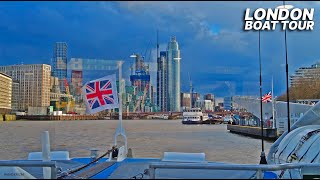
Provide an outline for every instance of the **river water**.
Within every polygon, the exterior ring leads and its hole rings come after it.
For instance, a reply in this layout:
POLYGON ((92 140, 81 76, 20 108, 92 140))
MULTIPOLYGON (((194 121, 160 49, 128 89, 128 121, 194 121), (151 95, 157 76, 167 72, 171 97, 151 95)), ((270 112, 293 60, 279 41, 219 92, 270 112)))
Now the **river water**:
MULTIPOLYGON (((230 133, 227 129, 225 124, 217 125, 183 125, 180 120, 124 120, 123 122, 126 132, 128 140, 128 147, 132 148, 134 157, 144 157, 161 158, 164 152, 205 152, 207 160, 212 161, 247 164, 258 164, 260 159, 261 145, 261 140, 236 134, 230 133)), ((23 159, 27 158, 29 152, 41 151, 41 142, 40 140, 41 132, 48 130, 50 134, 51 150, 66 150, 70 152, 70 157, 90 156, 89 148, 96 148, 100 149, 100 154, 104 153, 113 144, 113 135, 119 120, 89 120, 87 121, 11 121, 0 122, 0 160, 19 159, 23 159)), ((267 154, 273 142, 265 141, 265 152, 267 154)))

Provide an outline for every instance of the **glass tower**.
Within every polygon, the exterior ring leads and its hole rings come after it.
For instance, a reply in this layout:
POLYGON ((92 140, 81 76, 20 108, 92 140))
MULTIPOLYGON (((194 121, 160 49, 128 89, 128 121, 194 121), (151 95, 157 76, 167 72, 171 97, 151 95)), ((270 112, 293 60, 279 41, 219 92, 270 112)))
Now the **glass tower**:
POLYGON ((167 84, 167 53, 166 51, 162 51, 160 53, 160 57, 158 58, 158 62, 157 81, 157 104, 161 111, 165 112, 168 111, 168 105, 167 84))
POLYGON ((64 83, 64 79, 68 78, 67 77, 67 43, 65 42, 56 42, 54 48, 53 56, 52 69, 52 76, 57 77, 58 77, 59 81, 59 85, 61 93, 62 92, 66 92, 64 83))
POLYGON ((169 43, 168 42, 167 53, 167 68, 168 74, 167 72, 168 86, 167 84, 168 90, 168 100, 169 110, 172 111, 179 112, 180 110, 180 58, 180 52, 179 48, 178 43, 176 40, 176 37, 171 37, 171 39, 169 43))

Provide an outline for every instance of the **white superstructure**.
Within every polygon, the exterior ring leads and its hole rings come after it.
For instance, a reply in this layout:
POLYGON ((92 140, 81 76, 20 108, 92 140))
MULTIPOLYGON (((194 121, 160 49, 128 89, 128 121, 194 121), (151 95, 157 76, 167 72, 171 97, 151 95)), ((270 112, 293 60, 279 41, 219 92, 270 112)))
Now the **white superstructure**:
POLYGON ((189 109, 185 109, 183 112, 183 118, 182 123, 185 124, 202 124, 202 122, 207 120, 209 119, 208 114, 201 112, 203 111, 199 108, 193 108, 189 109))

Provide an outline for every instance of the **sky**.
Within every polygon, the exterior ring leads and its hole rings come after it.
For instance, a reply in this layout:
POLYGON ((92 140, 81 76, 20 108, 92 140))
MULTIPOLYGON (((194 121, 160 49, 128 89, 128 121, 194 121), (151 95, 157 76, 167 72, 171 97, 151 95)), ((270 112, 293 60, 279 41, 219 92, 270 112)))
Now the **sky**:
MULTIPOLYGON (((181 91, 189 92, 189 73, 195 91, 202 94, 211 93, 218 97, 237 95, 259 95, 259 69, 258 46, 258 31, 243 31, 244 20, 244 13, 246 8, 272 8, 282 5, 282 1, 248 1, 243 2, 237 1, 197 2, 193 1, 179 2, 160 1, 156 2, 101 2, 61 2, 0 2, 0 65, 50 63, 53 55, 53 47, 55 42, 68 42, 68 58, 74 58, 121 59, 125 61, 123 73, 127 80, 130 74, 129 66, 133 59, 129 57, 132 53, 146 54, 146 62, 150 64, 152 84, 156 86, 156 32, 159 31, 159 37, 160 51, 165 50, 171 36, 176 36, 181 52, 181 91)), ((298 8, 315 8, 314 23, 314 31, 287 31, 289 75, 293 74, 296 69, 303 66, 310 66, 320 60, 320 53, 318 44, 320 39, 319 16, 320 2, 311 2, 287 1, 286 3, 298 8)), ((274 78, 274 90, 275 96, 279 96, 286 91, 284 32, 278 30, 261 33, 262 87, 264 93, 271 91, 271 79, 274 78)))

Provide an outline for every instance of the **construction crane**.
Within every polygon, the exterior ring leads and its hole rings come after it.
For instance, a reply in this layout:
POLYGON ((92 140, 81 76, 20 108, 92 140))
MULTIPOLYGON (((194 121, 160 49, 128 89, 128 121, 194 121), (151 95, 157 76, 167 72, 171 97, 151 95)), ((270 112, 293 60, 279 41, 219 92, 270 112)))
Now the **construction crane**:
POLYGON ((144 94, 142 98, 142 101, 141 108, 144 108, 144 106, 146 94, 149 88, 149 83, 147 83, 145 89, 144 90, 144 94))
POLYGON ((137 109, 140 105, 141 103, 140 113, 142 108, 143 108, 144 104, 145 97, 148 89, 149 87, 149 83, 147 83, 144 90, 144 93, 141 99, 139 96, 139 99, 134 109, 134 111, 135 113, 137 109), (141 102, 142 100, 142 104, 141 102))

